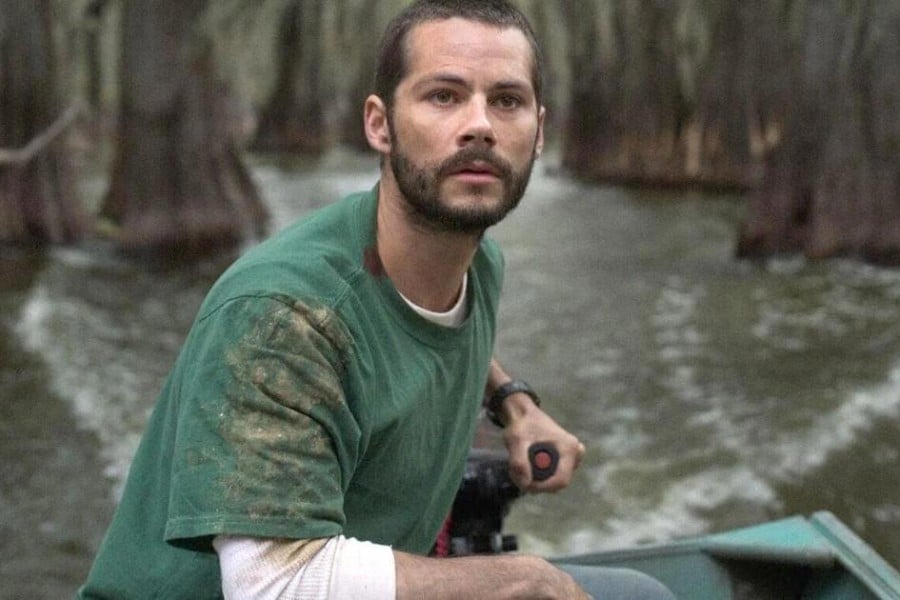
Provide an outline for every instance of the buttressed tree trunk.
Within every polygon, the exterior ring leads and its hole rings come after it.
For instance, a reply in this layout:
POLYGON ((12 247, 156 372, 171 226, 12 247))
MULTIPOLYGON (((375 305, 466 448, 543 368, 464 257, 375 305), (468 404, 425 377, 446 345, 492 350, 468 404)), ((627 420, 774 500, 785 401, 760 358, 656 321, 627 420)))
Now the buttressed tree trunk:
POLYGON ((376 57, 379 43, 378 36, 373 33, 381 28, 373 24, 380 24, 379 13, 379 0, 361 0, 361 5, 354 11, 344 8, 346 15, 353 15, 349 18, 344 17, 348 27, 363 23, 368 24, 369 33, 360 34, 357 29, 341 32, 344 38, 352 37, 351 43, 347 44, 348 51, 351 47, 355 53, 352 62, 356 70, 352 75, 352 80, 347 93, 348 104, 341 116, 340 129, 340 139, 346 146, 360 150, 370 150, 363 126, 363 109, 366 98, 373 92, 376 57))
POLYGON ((101 110, 103 81, 101 49, 102 23, 104 13, 109 6, 109 0, 90 0, 85 7, 83 16, 84 38, 86 93, 86 99, 89 107, 94 114, 98 114, 101 110))
POLYGON ((801 252, 811 258, 851 256, 878 263, 900 264, 900 77, 900 6, 893 0, 846 3, 839 0, 824 0, 806 4, 802 71, 796 109, 791 113, 784 144, 772 156, 762 188, 756 193, 738 239, 738 254, 748 258, 788 252, 801 252))
POLYGON ((319 0, 292 0, 286 7, 278 35, 275 55, 279 63, 274 91, 261 115, 253 146, 255 150, 310 153, 321 153, 328 145, 324 111, 323 88, 321 78, 323 58, 322 49, 322 28, 324 3, 319 0))
POLYGON ((87 223, 76 193, 64 136, 76 113, 72 106, 67 111, 59 102, 49 0, 0 0, 0 243, 27 244, 63 243, 75 241, 83 235, 87 223))
POLYGON ((242 240, 262 236, 267 213, 240 156, 228 118, 229 89, 217 78, 210 43, 198 32, 198 22, 207 0, 127 0, 124 5, 120 119, 116 155, 102 215, 118 226, 117 241, 126 253, 188 258, 238 244, 242 240))
POLYGON ((599 3, 570 0, 564 4, 568 26, 572 32, 570 56, 573 85, 563 165, 576 174, 597 179, 666 185, 679 184, 685 178, 682 135, 689 113, 683 85, 679 78, 680 41, 675 26, 679 12, 679 2, 656 2, 606 3, 600 11, 599 3))
POLYGON ((577 0, 563 0, 560 6, 569 33, 568 58, 571 69, 570 103, 565 128, 562 161, 563 166, 576 174, 585 175, 595 173, 599 167, 593 163, 597 156, 614 150, 609 95, 604 85, 609 78, 604 76, 599 37, 598 13, 596 3, 577 0))
POLYGON ((562 4, 570 31, 573 86, 563 165, 575 174, 591 178, 669 186, 692 185, 747 188, 758 182, 763 155, 775 141, 779 85, 763 83, 769 77, 780 77, 779 65, 763 62, 787 46, 787 25, 779 30, 785 0, 753 3, 730 0, 681 0, 677 2, 580 2, 569 0, 562 4))
MULTIPOLYGON (((747 41, 759 37, 760 32, 751 27, 753 14, 759 12, 761 3, 711 0, 703 4, 703 12, 708 20, 708 48, 698 66, 696 76, 696 105, 682 136, 685 153, 684 172, 686 176, 711 185, 750 187, 758 180, 759 163, 754 161, 751 155, 750 138, 751 123, 748 119, 754 106, 754 98, 759 82, 750 78, 751 62, 757 58, 747 41)), ((768 39, 763 42, 771 45, 774 40, 768 39)))

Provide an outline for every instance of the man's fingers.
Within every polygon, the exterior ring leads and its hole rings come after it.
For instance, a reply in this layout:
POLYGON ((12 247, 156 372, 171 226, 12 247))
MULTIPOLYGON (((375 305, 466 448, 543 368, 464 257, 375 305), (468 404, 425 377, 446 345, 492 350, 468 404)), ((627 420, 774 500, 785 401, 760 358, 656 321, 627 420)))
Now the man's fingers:
POLYGON ((513 460, 511 459, 509 463, 509 468, 510 476, 514 483, 521 489, 526 489, 532 482, 530 466, 527 461, 513 460))
POLYGON ((586 448, 583 443, 579 442, 575 457, 574 465, 576 469, 579 467, 586 453, 586 448))

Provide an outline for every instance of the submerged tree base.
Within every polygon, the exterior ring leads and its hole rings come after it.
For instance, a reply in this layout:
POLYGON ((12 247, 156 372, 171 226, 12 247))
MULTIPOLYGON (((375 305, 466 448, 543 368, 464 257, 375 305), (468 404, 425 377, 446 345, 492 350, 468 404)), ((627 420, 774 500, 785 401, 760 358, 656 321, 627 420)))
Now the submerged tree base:
POLYGON ((169 0, 155 4, 156 19, 146 19, 146 7, 138 3, 126 3, 124 18, 125 43, 122 67, 127 84, 122 89, 118 145, 109 189, 100 216, 114 225, 115 238, 122 252, 134 256, 198 258, 264 235, 268 213, 242 160, 229 119, 229 88, 217 78, 211 44, 196 32, 196 23, 207 2, 199 0, 188 2, 169 0))
POLYGON ((158 235, 159 232, 171 227, 168 216, 163 223, 150 217, 141 226, 146 227, 147 234, 139 237, 139 243, 135 243, 132 237, 126 241, 119 226, 106 219, 98 220, 95 236, 85 241, 92 249, 103 248, 103 253, 116 254, 129 261, 139 262, 152 269, 165 269, 171 267, 178 267, 210 259, 230 262, 237 258, 243 248, 258 241, 258 236, 244 236, 234 235, 229 229, 223 229, 217 233, 210 230, 204 230, 202 235, 187 236, 180 232, 173 231, 170 235, 158 235))
POLYGON ((875 0, 846 7, 827 2, 807 4, 804 13, 805 32, 803 58, 799 66, 797 103, 789 118, 784 143, 770 159, 762 186, 753 196, 748 216, 740 232, 736 253, 742 257, 759 257, 774 253, 797 252, 811 258, 848 257, 883 265, 900 266, 900 119, 900 7, 895 0, 875 0))
POLYGON ((626 169, 604 166, 595 166, 591 168, 580 167, 575 170, 564 165, 563 170, 583 180, 601 183, 617 184, 634 187, 665 189, 699 189, 715 192, 748 192, 758 188, 762 175, 762 169, 748 169, 739 174, 687 174, 683 170, 669 169, 650 170, 646 169, 626 169))
POLYGON ((52 7, 47 0, 20 2, 0 0, 0 125, 0 243, 33 246, 73 242, 83 235, 87 221, 75 191, 72 168, 67 159, 64 134, 80 112, 75 106, 63 111, 57 91, 57 58, 50 18, 52 7), (4 31, 3 21, 16 27, 4 31))

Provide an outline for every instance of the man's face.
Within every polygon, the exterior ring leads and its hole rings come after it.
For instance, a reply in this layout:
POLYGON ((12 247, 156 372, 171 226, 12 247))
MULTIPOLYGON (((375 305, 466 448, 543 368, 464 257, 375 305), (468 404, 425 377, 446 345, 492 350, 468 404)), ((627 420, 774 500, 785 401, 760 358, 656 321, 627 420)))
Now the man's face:
POLYGON ((410 212, 419 223, 436 230, 478 233, 498 222, 517 205, 526 188, 533 164, 543 145, 543 109, 537 105, 531 78, 532 53, 525 36, 515 28, 501 29, 476 22, 456 18, 420 24, 411 31, 407 40, 407 74, 397 88, 388 120, 391 141, 390 162, 394 177, 410 212))

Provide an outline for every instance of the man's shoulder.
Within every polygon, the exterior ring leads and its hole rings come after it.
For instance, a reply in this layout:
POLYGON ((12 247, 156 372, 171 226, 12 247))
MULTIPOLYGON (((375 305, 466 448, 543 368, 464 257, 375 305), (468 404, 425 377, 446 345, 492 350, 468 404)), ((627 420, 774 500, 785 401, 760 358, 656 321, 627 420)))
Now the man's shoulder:
POLYGON ((351 195, 308 214, 290 226, 248 251, 226 270, 213 287, 207 299, 207 308, 236 296, 253 295, 299 298, 314 296, 326 302, 339 296, 348 282, 361 269, 362 243, 360 230, 366 228, 366 203, 371 200, 371 193, 364 192, 351 195))
POLYGON ((359 239, 364 232, 360 230, 375 225, 368 223, 374 215, 374 207, 375 197, 372 191, 352 194, 304 215, 291 225, 261 243, 249 251, 237 261, 236 265, 277 262, 283 259, 300 262, 351 252, 363 241, 359 239))

